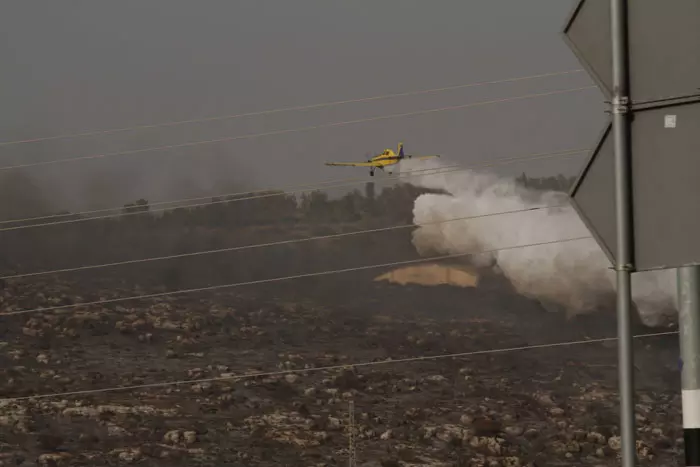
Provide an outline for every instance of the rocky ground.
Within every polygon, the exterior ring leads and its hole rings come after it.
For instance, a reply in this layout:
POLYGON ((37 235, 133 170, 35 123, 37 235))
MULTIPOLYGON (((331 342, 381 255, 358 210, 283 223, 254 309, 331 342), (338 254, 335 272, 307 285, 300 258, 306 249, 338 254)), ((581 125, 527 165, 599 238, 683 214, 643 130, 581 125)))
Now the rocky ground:
MULTIPOLYGON (((585 323, 569 321, 503 289, 484 287, 477 289, 403 287, 375 283, 352 275, 328 283, 318 280, 194 295, 185 295, 1 317, 0 326, 0 466, 200 465, 205 466, 318 466, 347 465, 349 401, 355 404, 357 464, 365 466, 619 466, 615 343, 595 343, 386 364, 385 360, 506 348, 616 335, 610 320, 585 323), (27 396, 136 385, 128 390, 31 398, 27 396), (185 383, 167 386, 146 385, 178 380, 185 383), (265 376, 234 378, 263 371, 265 376), (351 368, 356 362, 376 363, 351 368)), ((642 466, 678 465, 683 448, 676 336, 637 340, 638 450, 642 466)), ((133 289, 80 290, 72 283, 8 284, 0 292, 2 313, 135 294, 133 289)))

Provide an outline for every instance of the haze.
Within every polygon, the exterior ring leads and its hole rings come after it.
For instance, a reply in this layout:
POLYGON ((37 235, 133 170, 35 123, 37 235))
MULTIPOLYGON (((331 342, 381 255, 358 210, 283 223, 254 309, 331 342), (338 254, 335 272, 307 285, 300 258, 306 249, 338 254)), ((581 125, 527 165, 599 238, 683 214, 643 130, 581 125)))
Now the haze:
MULTIPOLYGON (((292 2, 163 0, 108 2, 44 2, 20 0, 3 2, 0 12, 0 59, 4 68, 0 78, 0 141, 92 130, 233 114, 581 68, 558 34, 573 5, 572 0, 483 0, 431 2, 412 0, 334 2, 302 0, 292 2)), ((77 209, 111 207, 143 197, 153 201, 313 182, 342 177, 366 175, 366 171, 323 166, 325 160, 353 160, 403 141, 409 153, 444 153, 444 162, 465 164, 542 152, 591 147, 604 122, 601 94, 594 89, 574 93, 446 112, 267 137, 26 169, 55 208, 77 209)), ((591 85, 585 72, 574 75, 306 111, 116 134, 0 147, 1 166, 308 126, 591 85)), ((536 176, 559 173, 574 174, 584 160, 581 156, 511 166, 508 171, 536 176)))

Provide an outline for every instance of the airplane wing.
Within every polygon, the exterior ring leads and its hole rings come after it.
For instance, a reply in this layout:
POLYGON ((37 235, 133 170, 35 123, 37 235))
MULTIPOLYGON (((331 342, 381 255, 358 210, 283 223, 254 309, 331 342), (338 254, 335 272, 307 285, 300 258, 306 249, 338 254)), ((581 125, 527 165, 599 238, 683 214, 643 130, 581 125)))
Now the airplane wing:
POLYGON ((330 166, 345 166, 366 167, 375 167, 379 166, 379 164, 370 162, 326 162, 325 165, 330 166))
POLYGON ((426 156, 412 156, 409 158, 414 159, 423 160, 438 157, 440 157, 440 155, 430 155, 426 156))

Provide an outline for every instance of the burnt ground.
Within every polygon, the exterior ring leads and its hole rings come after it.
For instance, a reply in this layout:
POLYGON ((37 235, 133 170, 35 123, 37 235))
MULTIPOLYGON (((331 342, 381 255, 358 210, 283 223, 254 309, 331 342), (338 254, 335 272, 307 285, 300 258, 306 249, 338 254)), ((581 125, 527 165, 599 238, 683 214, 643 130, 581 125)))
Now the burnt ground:
MULTIPOLYGON (((512 292, 506 284, 488 279, 477 289, 388 285, 370 282, 373 275, 355 273, 234 289, 10 316, 0 320, 0 398, 22 398, 35 395, 184 380, 182 385, 0 401, 0 465, 306 466, 347 465, 348 401, 354 400, 358 466, 532 466, 618 465, 616 343, 592 343, 411 362, 350 367, 355 363, 488 350, 616 336, 613 312, 572 321, 512 292), (279 373, 237 380, 195 381, 259 372, 279 373)), ((636 340, 639 452, 641 465, 678 465, 682 450, 677 338, 672 336, 636 340)), ((3 312, 150 292, 131 289, 80 290, 76 283, 8 284, 0 293, 3 312)), ((639 333, 655 331, 636 326, 639 333)))

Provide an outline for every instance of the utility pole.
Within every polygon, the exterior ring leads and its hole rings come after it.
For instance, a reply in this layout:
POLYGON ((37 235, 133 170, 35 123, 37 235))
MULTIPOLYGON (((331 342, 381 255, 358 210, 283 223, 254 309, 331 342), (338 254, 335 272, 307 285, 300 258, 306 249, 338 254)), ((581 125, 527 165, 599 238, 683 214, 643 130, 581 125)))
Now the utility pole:
POLYGON ((631 174, 629 70, 629 60, 627 18, 627 0, 610 0, 612 57, 612 81, 613 95, 612 104, 615 170, 615 191, 618 253, 616 260, 618 343, 620 410, 622 453, 622 467, 634 467, 636 463, 635 419, 633 345, 631 331, 631 275, 634 269, 631 174))
POLYGON ((679 320, 681 359, 682 364, 681 373, 682 403, 685 452, 685 465, 695 467, 700 466, 700 266, 687 266, 678 268, 677 272, 678 284, 679 320))
POLYGON ((349 440, 348 453, 348 463, 349 467, 356 467, 356 454, 355 431, 355 416, 354 401, 350 399, 349 403, 348 426, 348 436, 349 440))

